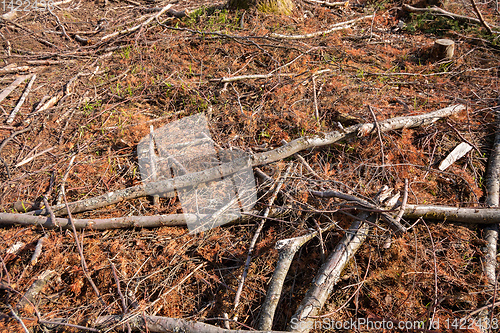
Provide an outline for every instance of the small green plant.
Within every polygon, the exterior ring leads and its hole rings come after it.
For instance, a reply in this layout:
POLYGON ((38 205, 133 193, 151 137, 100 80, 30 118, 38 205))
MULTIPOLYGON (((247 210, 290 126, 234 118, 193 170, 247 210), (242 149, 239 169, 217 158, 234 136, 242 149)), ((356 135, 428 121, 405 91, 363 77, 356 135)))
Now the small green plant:
POLYGON ((120 54, 123 59, 130 59, 131 51, 132 50, 130 46, 127 47, 123 49, 122 48, 121 54, 120 54))
POLYGON ((85 116, 91 115, 94 110, 99 108, 102 104, 102 100, 98 100, 94 102, 88 102, 83 106, 82 110, 85 116))

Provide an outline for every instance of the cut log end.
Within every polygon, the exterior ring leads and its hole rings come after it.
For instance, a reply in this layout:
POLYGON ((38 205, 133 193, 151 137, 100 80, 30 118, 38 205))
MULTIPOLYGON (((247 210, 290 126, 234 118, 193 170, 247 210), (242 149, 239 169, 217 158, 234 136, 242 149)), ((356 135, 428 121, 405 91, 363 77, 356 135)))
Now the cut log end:
POLYGON ((438 60, 442 60, 446 59, 450 60, 453 58, 455 49, 455 42, 449 39, 437 39, 434 44, 434 47, 432 53, 433 53, 433 57, 438 60))

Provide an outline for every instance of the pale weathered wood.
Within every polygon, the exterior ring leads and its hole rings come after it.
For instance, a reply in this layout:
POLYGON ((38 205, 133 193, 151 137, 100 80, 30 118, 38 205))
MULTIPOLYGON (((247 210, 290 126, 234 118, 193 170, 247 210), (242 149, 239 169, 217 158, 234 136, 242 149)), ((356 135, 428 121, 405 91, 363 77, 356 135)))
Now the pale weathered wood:
POLYGON ((289 323, 287 331, 299 333, 306 333, 313 329, 316 319, 310 318, 318 315, 332 291, 334 286, 339 282, 342 271, 352 258, 363 242, 367 238, 370 226, 368 223, 362 222, 367 218, 375 220, 366 212, 363 212, 357 217, 361 220, 356 220, 352 224, 327 260, 322 266, 313 281, 310 288, 289 323))
MULTIPOLYGON (((153 193, 165 193, 224 177, 246 169, 275 162, 291 156, 300 151, 330 145, 340 140, 357 135, 364 136, 372 132, 376 126, 372 123, 350 126, 341 132, 335 131, 309 137, 301 137, 273 150, 260 153, 209 169, 180 176, 170 179, 138 185, 108 193, 95 197, 75 202, 69 204, 71 211, 76 213, 100 208, 126 200, 143 197, 153 193)), ((380 132, 385 132, 405 128, 410 128, 428 125, 440 119, 460 112, 465 109, 464 105, 458 104, 425 114, 412 116, 392 118, 379 122, 380 132)), ((64 204, 51 207, 56 215, 66 214, 64 204)), ((32 213, 39 214, 46 214, 47 210, 40 210, 32 213)))
POLYGON ((255 333, 286 333, 282 331, 259 331, 237 330, 232 330, 220 328, 215 326, 200 322, 190 321, 184 319, 145 315, 142 313, 137 313, 139 314, 125 316, 113 315, 97 317, 93 322, 94 325, 101 328, 120 326, 129 323, 132 329, 136 330, 145 331, 147 327, 148 332, 162 333, 173 332, 196 333, 246 333, 250 332, 255 333))

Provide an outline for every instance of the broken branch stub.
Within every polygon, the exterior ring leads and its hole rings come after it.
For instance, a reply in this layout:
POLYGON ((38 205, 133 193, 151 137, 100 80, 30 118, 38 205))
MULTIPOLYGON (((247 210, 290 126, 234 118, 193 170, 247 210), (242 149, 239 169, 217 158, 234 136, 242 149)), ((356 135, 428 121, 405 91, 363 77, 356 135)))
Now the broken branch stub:
POLYGON ((240 211, 249 212, 257 201, 254 178, 246 154, 238 150, 231 150, 217 151, 211 138, 206 117, 200 113, 173 122, 153 131, 139 142, 137 149, 139 163, 142 179, 145 185, 145 191, 147 195, 166 197, 172 192, 172 188, 168 186, 162 186, 164 180, 172 180, 174 188, 177 192, 184 214, 196 214, 200 218, 186 220, 191 233, 199 232, 219 226, 241 217, 240 211), (244 161, 240 164, 235 164, 235 169, 232 174, 216 173, 210 181, 203 183, 193 181, 185 185, 182 181, 177 182, 178 178, 184 176, 213 169, 223 164, 230 163, 235 161, 244 161))

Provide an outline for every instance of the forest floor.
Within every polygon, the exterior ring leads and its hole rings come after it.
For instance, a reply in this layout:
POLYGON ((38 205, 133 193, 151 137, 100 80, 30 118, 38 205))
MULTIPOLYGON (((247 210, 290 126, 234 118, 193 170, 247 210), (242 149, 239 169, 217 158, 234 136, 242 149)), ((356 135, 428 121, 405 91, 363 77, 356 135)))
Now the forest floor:
MULTIPOLYGON (((409 181, 408 203, 472 207, 484 207, 484 179, 495 131, 495 109, 500 103, 500 40, 480 25, 458 22, 450 18, 402 12, 401 1, 353 1, 346 7, 329 8, 300 1, 290 17, 228 8, 222 3, 190 0, 171 2, 176 11, 190 10, 187 16, 177 18, 167 13, 132 32, 110 35, 137 25, 158 13, 147 9, 164 7, 169 1, 71 1, 51 7, 17 12, 15 17, 0 20, 0 67, 30 66, 22 71, 5 75, 0 68, 0 92, 22 75, 36 74, 29 94, 12 123, 5 123, 29 83, 29 77, 0 103, 0 143, 19 130, 28 128, 0 147, 0 212, 24 213, 42 207, 44 194, 51 205, 62 202, 61 188, 64 183, 68 203, 141 184, 136 147, 150 130, 203 111, 216 144, 225 149, 238 148, 251 154, 283 146, 283 141, 335 131, 351 125, 425 113, 456 104, 467 105, 466 111, 423 127, 347 139, 323 148, 299 152, 316 174, 311 173, 297 156, 262 166, 262 170, 277 182, 291 164, 291 172, 284 181, 289 194, 279 193, 274 206, 287 207, 286 213, 266 222, 257 242, 238 307, 234 309, 234 301, 258 218, 193 234, 183 226, 78 231, 89 274, 101 296, 101 302, 85 275, 73 231, 25 226, 10 226, 0 229, 0 331, 22 331, 20 320, 34 333, 57 328, 42 321, 57 321, 93 328, 95 317, 130 312, 187 319, 224 327, 227 313, 230 329, 257 328, 260 312, 277 259, 276 241, 298 236, 335 222, 337 227, 306 244, 295 257, 286 279, 272 329, 284 331, 321 265, 323 252, 328 255, 345 233, 357 211, 340 209, 340 200, 315 198, 309 191, 335 189, 372 198, 384 184, 402 193, 405 179, 409 181), (348 28, 310 38, 293 40, 271 37, 272 33, 295 35, 328 30, 333 24, 374 14, 348 28), (432 51, 435 38, 449 38, 457 43, 453 60, 434 60, 432 51), (475 148, 443 172, 437 167, 452 149, 464 140, 475 148), (49 270, 55 272, 29 305, 15 307, 36 279, 49 270), (221 78, 268 73, 267 78, 221 82, 221 78), (39 238, 45 237, 42 252, 36 263, 30 261, 39 238), (40 107, 59 93, 59 99, 47 108, 40 107), (122 300, 116 288, 121 284, 122 300)), ((399 321, 441 321, 441 332, 453 332, 459 319, 467 319, 463 332, 480 332, 468 315, 500 298, 485 278, 483 229, 477 225, 422 219, 405 221, 413 227, 384 247, 388 227, 380 221, 344 271, 321 313, 334 322, 368 317, 399 321)), ((74 215, 77 219, 182 213, 179 198, 161 198, 158 206, 147 196, 74 215)), ((487 22, 500 26, 498 0, 478 5, 487 22)), ((476 17, 469 1, 448 1, 444 8, 450 12, 476 17)), ((258 211, 266 208, 272 189, 258 178, 258 211)), ((491 318, 500 321, 496 307, 491 318)), ((78 330, 65 325, 59 330, 78 330)), ((127 330, 122 325, 111 330, 127 330)))

